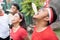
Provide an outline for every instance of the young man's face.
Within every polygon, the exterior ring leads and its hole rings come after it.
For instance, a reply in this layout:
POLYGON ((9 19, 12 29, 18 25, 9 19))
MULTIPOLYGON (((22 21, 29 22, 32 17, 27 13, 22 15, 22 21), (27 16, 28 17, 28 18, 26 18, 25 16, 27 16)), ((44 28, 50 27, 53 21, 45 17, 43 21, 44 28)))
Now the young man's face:
POLYGON ((39 20, 44 20, 49 17, 48 14, 49 16, 48 11, 46 8, 43 8, 39 10, 38 13, 33 16, 33 17, 36 21, 38 20, 41 21, 39 20))
POLYGON ((16 6, 12 5, 11 8, 12 13, 16 13, 17 11, 17 10, 16 6))

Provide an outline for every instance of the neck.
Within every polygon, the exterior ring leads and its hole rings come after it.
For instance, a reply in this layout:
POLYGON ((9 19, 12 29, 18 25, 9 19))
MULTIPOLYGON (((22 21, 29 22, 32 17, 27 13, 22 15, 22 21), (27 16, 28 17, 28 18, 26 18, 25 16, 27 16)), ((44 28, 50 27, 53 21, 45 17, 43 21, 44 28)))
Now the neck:
POLYGON ((17 24, 13 24, 13 27, 16 28, 20 26, 18 22, 17 24))
POLYGON ((36 22, 36 28, 39 29, 45 28, 47 24, 47 22, 43 21, 40 21, 36 22))
POLYGON ((36 30, 37 32, 41 32, 45 30, 47 27, 46 26, 47 22, 42 21, 38 21, 36 24, 36 30))
POLYGON ((16 32, 20 27, 19 23, 17 24, 13 24, 13 32, 16 32))

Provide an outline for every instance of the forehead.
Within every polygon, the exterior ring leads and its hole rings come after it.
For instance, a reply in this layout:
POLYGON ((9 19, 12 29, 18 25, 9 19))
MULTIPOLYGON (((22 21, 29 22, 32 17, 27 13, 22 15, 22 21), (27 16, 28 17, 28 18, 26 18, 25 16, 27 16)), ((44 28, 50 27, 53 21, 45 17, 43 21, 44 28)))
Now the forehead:
POLYGON ((10 7, 15 8, 17 7, 13 5, 10 7))

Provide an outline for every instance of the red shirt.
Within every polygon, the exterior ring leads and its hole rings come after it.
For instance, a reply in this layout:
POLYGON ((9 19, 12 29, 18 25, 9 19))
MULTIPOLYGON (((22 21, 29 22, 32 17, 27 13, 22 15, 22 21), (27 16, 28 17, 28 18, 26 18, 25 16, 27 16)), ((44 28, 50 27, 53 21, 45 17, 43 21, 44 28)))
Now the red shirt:
POLYGON ((24 28, 20 27, 16 32, 13 32, 12 28, 10 32, 10 37, 14 40, 25 40, 23 39, 27 36, 27 32, 24 28))
POLYGON ((36 29, 34 29, 34 31, 32 35, 32 40, 58 40, 58 37, 57 39, 56 35, 49 26, 43 31, 41 32, 36 32, 36 29))

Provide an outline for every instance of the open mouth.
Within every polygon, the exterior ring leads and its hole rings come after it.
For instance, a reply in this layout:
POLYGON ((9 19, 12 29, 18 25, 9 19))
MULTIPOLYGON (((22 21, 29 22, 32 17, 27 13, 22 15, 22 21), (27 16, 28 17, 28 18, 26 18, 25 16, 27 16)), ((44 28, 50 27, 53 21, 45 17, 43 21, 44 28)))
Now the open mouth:
POLYGON ((33 17, 33 20, 37 20, 37 18, 33 17))

